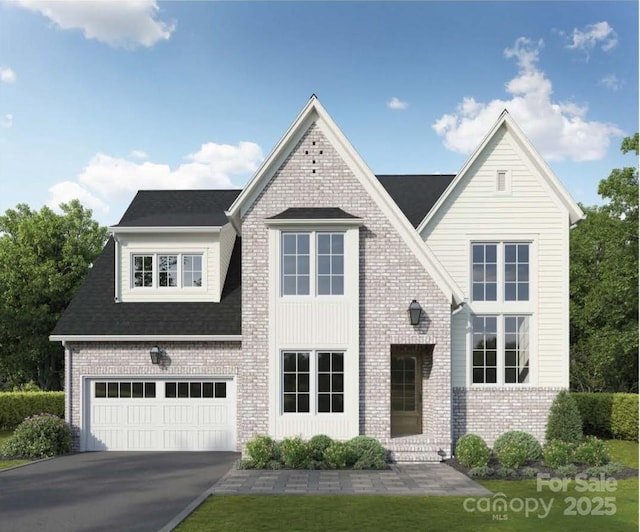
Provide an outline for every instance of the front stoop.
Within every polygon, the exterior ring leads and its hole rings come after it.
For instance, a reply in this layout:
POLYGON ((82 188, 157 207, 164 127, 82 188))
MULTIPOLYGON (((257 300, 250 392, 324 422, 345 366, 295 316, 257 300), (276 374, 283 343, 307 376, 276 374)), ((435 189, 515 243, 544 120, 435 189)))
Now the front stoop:
POLYGON ((433 441, 424 435, 414 435, 410 436, 396 437, 381 440, 381 444, 389 451, 389 458, 392 462, 403 463, 428 462, 440 462, 451 457, 451 442, 433 441))

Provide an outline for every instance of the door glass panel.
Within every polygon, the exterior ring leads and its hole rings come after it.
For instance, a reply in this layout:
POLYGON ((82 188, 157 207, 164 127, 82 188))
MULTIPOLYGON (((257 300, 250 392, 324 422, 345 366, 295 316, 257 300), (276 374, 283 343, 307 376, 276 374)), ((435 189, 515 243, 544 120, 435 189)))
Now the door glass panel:
POLYGON ((106 396, 106 383, 104 382, 96 382, 95 385, 95 397, 98 398, 105 398, 106 396))

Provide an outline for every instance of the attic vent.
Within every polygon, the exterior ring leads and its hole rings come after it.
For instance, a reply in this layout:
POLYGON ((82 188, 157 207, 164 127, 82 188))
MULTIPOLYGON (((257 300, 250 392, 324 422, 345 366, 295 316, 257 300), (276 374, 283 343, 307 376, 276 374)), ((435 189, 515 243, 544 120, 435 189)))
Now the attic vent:
POLYGON ((503 192, 507 191, 507 171, 501 170, 497 171, 496 190, 499 192, 503 192))

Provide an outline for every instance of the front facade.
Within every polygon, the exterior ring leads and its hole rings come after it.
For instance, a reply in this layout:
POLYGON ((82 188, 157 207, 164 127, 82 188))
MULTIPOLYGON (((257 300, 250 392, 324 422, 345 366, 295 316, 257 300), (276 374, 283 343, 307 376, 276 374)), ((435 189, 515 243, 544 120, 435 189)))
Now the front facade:
POLYGON ((450 455, 456 439, 468 431, 483 435, 490 443, 504 430, 523 429, 542 439, 548 408, 557 391, 568 387, 568 231, 583 215, 505 112, 465 166, 456 176, 374 176, 314 96, 243 191, 142 191, 136 196, 82 287, 51 336, 66 347, 66 411, 77 450, 122 449, 239 450, 254 436, 267 433, 275 438, 321 434, 344 440, 363 433, 378 438, 398 460, 439 460, 450 455), (417 320, 410 319, 410 303, 421 309, 417 320))

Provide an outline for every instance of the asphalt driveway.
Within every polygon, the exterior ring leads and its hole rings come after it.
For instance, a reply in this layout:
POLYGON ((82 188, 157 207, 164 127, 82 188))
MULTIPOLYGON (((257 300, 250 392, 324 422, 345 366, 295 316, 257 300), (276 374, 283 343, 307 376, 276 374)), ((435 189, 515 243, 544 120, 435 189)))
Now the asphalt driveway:
POLYGON ((193 500, 227 473, 240 454, 228 452, 92 452, 65 456, 0 473, 0 530, 7 532, 38 531, 59 532, 118 530, 156 532, 169 522, 193 500))

